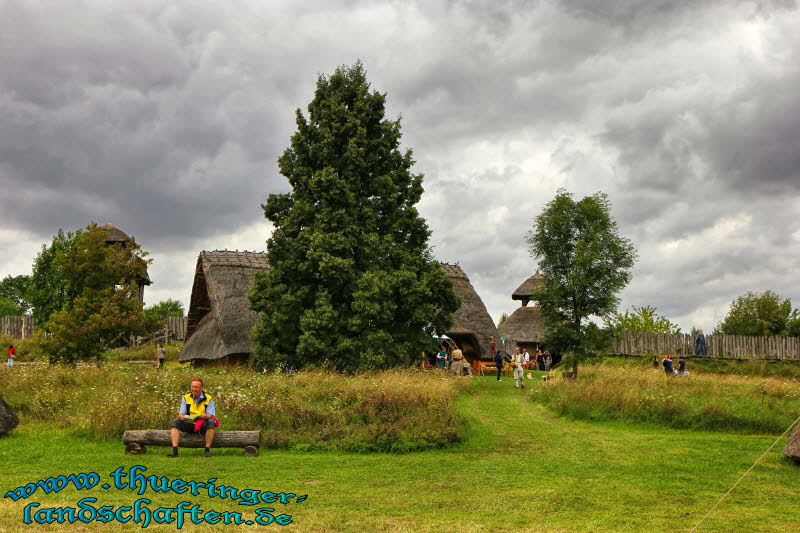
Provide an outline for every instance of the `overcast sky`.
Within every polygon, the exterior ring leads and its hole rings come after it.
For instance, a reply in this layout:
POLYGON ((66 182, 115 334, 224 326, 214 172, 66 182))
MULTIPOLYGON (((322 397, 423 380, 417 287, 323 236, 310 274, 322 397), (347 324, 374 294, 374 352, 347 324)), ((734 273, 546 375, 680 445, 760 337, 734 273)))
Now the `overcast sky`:
POLYGON ((621 234, 633 240, 639 255, 631 284, 622 294, 622 307, 652 305, 686 330, 693 325, 709 330, 724 317, 731 300, 749 290, 772 289, 800 306, 800 12, 795 2, 617 0, 613 1, 449 2, 25 2, 0 0, 0 276, 29 274, 36 253, 60 227, 70 231, 92 222, 111 222, 133 236, 154 258, 146 304, 173 297, 188 304, 197 254, 204 249, 264 250, 270 229, 259 206, 269 194, 289 190, 275 163, 295 129, 294 112, 312 100, 317 75, 362 59, 373 88, 388 94, 388 117, 402 116, 404 146, 412 149, 426 190, 419 208, 432 229, 431 246, 440 261, 460 262, 495 320, 518 306, 509 295, 535 268, 524 239, 536 216, 561 186, 581 197, 601 190, 609 196, 621 234))

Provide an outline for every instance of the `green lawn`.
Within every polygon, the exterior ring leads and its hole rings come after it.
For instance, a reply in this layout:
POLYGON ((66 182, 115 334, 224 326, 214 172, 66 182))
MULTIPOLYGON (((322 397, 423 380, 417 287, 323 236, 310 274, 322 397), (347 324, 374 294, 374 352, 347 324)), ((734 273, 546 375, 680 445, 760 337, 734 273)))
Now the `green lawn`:
MULTIPOLYGON (((459 405, 474 427, 468 442, 448 449, 401 455, 310 453, 264 450, 258 458, 242 457, 237 450, 218 450, 211 459, 201 458, 202 450, 183 450, 178 460, 165 458, 166 449, 150 448, 145 456, 124 456, 122 442, 93 443, 73 435, 68 429, 48 429, 39 424, 24 424, 0 440, 0 490, 3 494, 12 488, 47 477, 80 472, 98 472, 102 483, 111 481, 108 473, 121 466, 146 465, 149 474, 200 481, 216 477, 216 484, 309 496, 300 504, 278 505, 276 513, 292 514, 294 523, 287 527, 298 531, 668 531, 689 530, 776 438, 771 436, 750 436, 626 425, 618 422, 591 423, 554 417, 546 408, 528 401, 528 390, 515 390, 509 377, 498 384, 493 377, 475 378, 472 390, 459 400, 459 405)), ((800 469, 781 459, 782 440, 705 522, 697 531, 797 531, 800 527, 800 469)), ((23 507, 34 500, 44 507, 73 506, 82 496, 98 497, 98 505, 130 505, 138 496, 129 491, 104 490, 98 487, 88 492, 69 488, 57 494, 32 496, 26 500, 0 499, 0 531, 23 531, 23 507)), ((206 509, 242 512, 249 520, 255 509, 205 495, 185 497, 149 492, 143 495, 154 502, 149 507, 172 506, 185 499, 206 509)), ((75 524, 49 528, 80 531, 140 529, 137 524, 75 524)), ((213 530, 261 530, 278 526, 217 526, 213 530)), ((187 524, 184 531, 211 531, 212 526, 187 524)), ((152 524, 147 530, 166 531, 176 527, 152 524)))

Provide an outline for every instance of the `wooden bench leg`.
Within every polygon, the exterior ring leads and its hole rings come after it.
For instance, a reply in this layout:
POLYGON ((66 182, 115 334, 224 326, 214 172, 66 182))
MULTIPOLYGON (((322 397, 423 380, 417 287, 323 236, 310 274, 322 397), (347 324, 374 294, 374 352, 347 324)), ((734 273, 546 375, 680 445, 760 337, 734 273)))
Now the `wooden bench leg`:
POLYGON ((129 455, 137 455, 146 453, 146 449, 143 445, 133 442, 135 443, 129 443, 126 447, 125 453, 129 455))
POLYGON ((243 448, 243 455, 250 456, 258 456, 259 454, 259 447, 253 446, 247 446, 243 448))

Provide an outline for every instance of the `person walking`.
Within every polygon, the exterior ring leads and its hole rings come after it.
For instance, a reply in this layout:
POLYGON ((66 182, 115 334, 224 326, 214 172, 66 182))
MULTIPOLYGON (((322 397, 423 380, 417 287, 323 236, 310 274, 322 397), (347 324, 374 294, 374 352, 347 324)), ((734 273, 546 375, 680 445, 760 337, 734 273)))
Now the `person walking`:
POLYGON ((501 379, 501 373, 503 368, 504 362, 502 354, 500 351, 496 351, 494 357, 494 362, 496 366, 497 370, 497 382, 503 381, 501 379))
POLYGON ((16 354, 16 352, 13 345, 9 345, 8 351, 7 354, 7 366, 11 367, 14 363, 14 359, 16 354))
POLYGON ((512 358, 513 375, 515 383, 515 388, 525 388, 524 379, 524 368, 523 370, 524 358, 521 352, 520 354, 519 348, 517 348, 512 358))
POLYGON ((159 343, 157 349, 157 357, 158 363, 157 368, 163 368, 165 361, 166 356, 166 352, 165 349, 161 343, 159 343))

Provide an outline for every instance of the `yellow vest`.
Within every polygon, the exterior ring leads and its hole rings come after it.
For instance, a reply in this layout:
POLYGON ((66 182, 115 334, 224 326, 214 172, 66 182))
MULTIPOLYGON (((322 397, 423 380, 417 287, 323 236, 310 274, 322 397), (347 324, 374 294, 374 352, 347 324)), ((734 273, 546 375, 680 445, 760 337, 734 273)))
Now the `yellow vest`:
POLYGON ((203 390, 204 400, 196 404, 194 398, 191 393, 187 393, 184 398, 189 412, 184 414, 194 418, 206 414, 206 408, 212 399, 213 398, 203 390))

